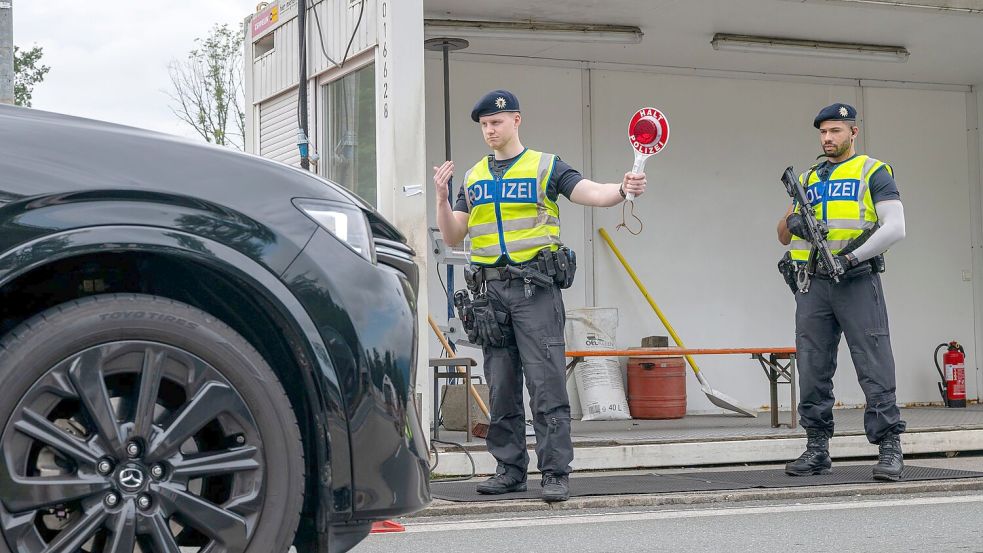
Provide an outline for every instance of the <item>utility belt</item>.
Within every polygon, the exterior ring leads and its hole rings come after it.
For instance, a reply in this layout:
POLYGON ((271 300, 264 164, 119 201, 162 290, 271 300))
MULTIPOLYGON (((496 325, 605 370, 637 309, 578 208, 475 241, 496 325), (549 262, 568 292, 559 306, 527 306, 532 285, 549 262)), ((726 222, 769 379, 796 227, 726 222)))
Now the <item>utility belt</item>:
POLYGON ((470 342, 478 346, 503 347, 514 341, 514 331, 510 314, 501 309, 497 309, 487 293, 486 282, 493 281, 522 280, 526 298, 533 297, 536 287, 546 289, 555 286, 565 289, 572 285, 576 270, 576 256, 570 248, 562 247, 555 252, 545 249, 540 251, 535 258, 522 264, 497 267, 486 267, 475 265, 466 266, 464 271, 467 290, 456 290, 453 300, 458 314, 470 342))
POLYGON ((475 265, 465 266, 465 280, 472 293, 476 293, 484 287, 484 283, 490 281, 502 281, 520 279, 524 281, 527 286, 534 285, 545 288, 555 285, 562 289, 567 289, 573 284, 576 271, 576 256, 573 250, 566 247, 562 247, 555 251, 547 249, 540 250, 532 260, 520 264, 488 267, 475 265))
MULTIPOLYGON (((839 277, 842 279, 849 279, 873 273, 885 273, 886 267, 883 253, 871 259, 863 262, 849 270, 839 277)), ((831 280, 833 278, 825 271, 820 266, 812 276, 816 278, 827 280, 831 280)))
MULTIPOLYGON (((819 278, 825 280, 833 280, 825 269, 815 261, 815 255, 811 255, 809 263, 800 263, 791 259, 791 253, 788 250, 778 263, 778 269, 794 295, 799 289, 799 279, 819 278), (806 276, 800 274, 804 272, 806 276)), ((886 269, 885 259, 882 253, 845 272, 840 278, 849 279, 873 273, 883 273, 886 269)), ((865 231, 853 240, 841 251, 836 255, 844 255, 851 253, 867 241, 872 234, 877 231, 877 226, 865 231)))
MULTIPOLYGON (((778 269, 793 294, 799 290, 797 278, 800 271, 809 271, 807 264, 798 263, 792 260, 790 253, 786 252, 782 259, 778 263, 778 269)), ((845 272, 840 278, 848 280, 872 273, 883 273, 886 269, 884 256, 881 254, 871 259, 861 263, 857 266, 845 272)), ((826 280, 832 280, 831 276, 824 270, 817 267, 808 277, 826 280)))

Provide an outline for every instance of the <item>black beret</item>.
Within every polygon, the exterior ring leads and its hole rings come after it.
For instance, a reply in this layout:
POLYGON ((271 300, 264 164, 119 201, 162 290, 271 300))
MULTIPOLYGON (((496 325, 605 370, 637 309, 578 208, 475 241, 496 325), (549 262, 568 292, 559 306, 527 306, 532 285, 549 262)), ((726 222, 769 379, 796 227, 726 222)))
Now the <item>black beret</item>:
POLYGON ((482 97, 475 105, 471 113, 471 117, 474 122, 478 122, 481 116, 490 115, 502 112, 520 112, 519 103, 515 95, 506 90, 493 90, 482 97))
POLYGON ((816 117, 814 121, 814 127, 818 129, 823 121, 833 120, 834 121, 844 121, 848 120, 852 121, 856 120, 857 113, 855 108, 850 105, 842 103, 835 103, 822 109, 816 117))

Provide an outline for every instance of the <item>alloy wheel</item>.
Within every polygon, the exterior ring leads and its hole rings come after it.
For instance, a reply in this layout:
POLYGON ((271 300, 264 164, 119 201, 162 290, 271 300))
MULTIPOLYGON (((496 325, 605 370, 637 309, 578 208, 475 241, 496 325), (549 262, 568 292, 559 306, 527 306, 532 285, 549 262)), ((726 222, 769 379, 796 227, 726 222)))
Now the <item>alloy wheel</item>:
POLYGON ((257 524, 263 503, 264 466, 261 436, 247 404, 220 371, 199 358, 172 345, 138 340, 102 344, 76 353, 51 368, 30 387, 7 422, 0 441, 0 526, 11 549, 23 553, 61 552, 108 553, 232 553, 245 551, 257 524))

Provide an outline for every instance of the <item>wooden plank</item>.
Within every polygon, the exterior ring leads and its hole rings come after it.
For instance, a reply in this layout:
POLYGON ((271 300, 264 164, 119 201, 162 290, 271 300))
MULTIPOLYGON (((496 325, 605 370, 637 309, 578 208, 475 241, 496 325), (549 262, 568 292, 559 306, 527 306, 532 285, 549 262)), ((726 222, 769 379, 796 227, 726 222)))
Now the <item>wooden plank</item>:
POLYGON ((574 350, 565 352, 566 357, 658 357, 692 355, 717 355, 740 354, 754 355, 765 354, 796 354, 796 347, 763 347, 761 348, 642 348, 626 350, 600 350, 582 351, 574 350))

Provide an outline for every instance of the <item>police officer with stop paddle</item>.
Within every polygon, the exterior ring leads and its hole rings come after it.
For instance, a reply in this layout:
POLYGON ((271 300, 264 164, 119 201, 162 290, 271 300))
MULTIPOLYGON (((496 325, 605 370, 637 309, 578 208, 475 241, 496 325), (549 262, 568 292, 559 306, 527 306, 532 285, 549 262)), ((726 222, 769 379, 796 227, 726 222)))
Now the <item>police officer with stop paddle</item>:
POLYGON ((497 461, 497 474, 476 486, 479 494, 500 494, 525 491, 529 458, 526 445, 522 386, 523 375, 530 395, 544 502, 566 501, 569 496, 568 478, 574 453, 570 434, 570 409, 565 380, 564 306, 560 289, 571 286, 576 265, 575 255, 560 241, 559 195, 579 205, 602 207, 615 206, 624 201, 627 193, 642 195, 647 187, 644 173, 626 173, 619 183, 600 183, 589 180, 555 155, 525 148, 518 137, 522 118, 517 97, 507 90, 493 90, 478 100, 471 113, 492 153, 466 170, 453 210, 448 201, 448 184, 455 170, 452 160, 434 168, 438 228, 449 245, 457 245, 468 235, 471 239, 470 262, 464 274, 475 300, 457 295, 456 301, 472 341, 483 348, 485 376, 490 388, 490 424, 486 440, 489 451, 497 461))

